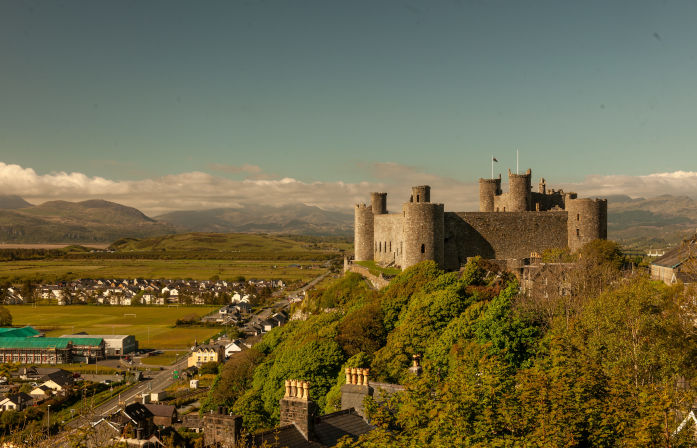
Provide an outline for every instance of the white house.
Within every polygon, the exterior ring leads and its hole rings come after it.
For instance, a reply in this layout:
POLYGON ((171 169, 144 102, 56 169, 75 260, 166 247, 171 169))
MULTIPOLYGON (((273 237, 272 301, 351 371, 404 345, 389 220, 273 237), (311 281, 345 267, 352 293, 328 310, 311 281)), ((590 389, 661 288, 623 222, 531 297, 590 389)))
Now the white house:
POLYGON ((234 353, 239 352, 243 350, 243 345, 240 340, 233 340, 225 346, 225 357, 229 357, 230 356, 234 353))

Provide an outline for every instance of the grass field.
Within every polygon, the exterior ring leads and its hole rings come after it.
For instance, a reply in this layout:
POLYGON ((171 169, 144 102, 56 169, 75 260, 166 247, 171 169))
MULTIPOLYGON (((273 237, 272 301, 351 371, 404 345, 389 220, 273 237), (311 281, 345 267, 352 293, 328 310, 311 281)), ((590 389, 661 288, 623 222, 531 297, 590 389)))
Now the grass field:
POLYGON ((84 259, 79 260, 63 259, 51 259, 49 260, 12 261, 0 263, 0 279, 18 283, 28 280, 34 281, 41 279, 45 282, 51 282, 61 279, 96 278, 143 278, 154 279, 159 278, 207 280, 216 275, 221 279, 233 279, 240 275, 248 279, 281 279, 287 281, 307 281, 322 273, 317 269, 308 269, 314 264, 309 262, 274 261, 206 260, 151 260, 117 259, 84 259))
POLYGON ((83 332, 90 334, 134 334, 141 348, 174 349, 184 349, 190 347, 195 340, 201 342, 221 331, 217 328, 177 328, 173 326, 177 319, 186 315, 195 314, 202 316, 218 308, 201 306, 193 307, 136 307, 79 305, 67 306, 53 306, 49 305, 32 307, 28 305, 9 305, 8 308, 13 317, 13 324, 22 326, 29 325, 46 332, 46 335, 55 337, 64 334, 83 332))
POLYGON ((143 239, 125 238, 115 242, 111 245, 112 249, 122 252, 139 251, 204 251, 227 252, 269 252, 278 254, 284 252, 296 253, 300 252, 321 253, 342 248, 347 249, 351 245, 343 242, 322 242, 320 238, 306 237, 307 241, 302 241, 297 238, 270 234, 238 233, 186 233, 184 234, 168 235, 143 239))
POLYGON ((147 365, 170 365, 174 363, 176 359, 189 352, 181 350, 183 351, 169 351, 156 355, 144 357, 141 360, 142 364, 147 365))

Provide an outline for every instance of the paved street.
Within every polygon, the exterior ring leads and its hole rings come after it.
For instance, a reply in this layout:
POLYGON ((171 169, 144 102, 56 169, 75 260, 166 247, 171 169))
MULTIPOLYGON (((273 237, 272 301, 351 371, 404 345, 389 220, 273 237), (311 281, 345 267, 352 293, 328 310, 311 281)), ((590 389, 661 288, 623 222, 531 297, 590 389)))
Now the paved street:
MULTIPOLYGON (((159 372, 151 372, 155 375, 148 380, 142 381, 113 398, 95 408, 93 414, 97 418, 112 414, 118 410, 119 406, 119 400, 129 403, 134 401, 136 395, 143 393, 159 392, 163 390, 173 383, 172 372, 175 370, 181 371, 186 368, 187 359, 183 359, 159 372)), ((82 421, 75 420, 66 425, 70 428, 75 428, 86 423, 82 421)))

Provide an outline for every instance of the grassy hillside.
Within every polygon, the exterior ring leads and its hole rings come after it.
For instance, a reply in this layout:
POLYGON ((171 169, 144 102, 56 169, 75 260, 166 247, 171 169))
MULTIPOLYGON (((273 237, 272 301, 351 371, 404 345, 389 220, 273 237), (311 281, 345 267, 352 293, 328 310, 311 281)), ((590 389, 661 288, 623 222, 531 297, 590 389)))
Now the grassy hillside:
MULTIPOLYGON (((619 272, 602 254, 588 255, 576 266, 578 277, 571 276, 571 294, 521 297, 517 281, 509 274, 493 272, 494 266, 476 259, 469 261, 462 273, 443 273, 430 261, 402 271, 387 287, 379 291, 370 290, 362 278, 352 273, 308 295, 301 307, 307 318, 294 320, 266 334, 261 342, 227 361, 201 412, 224 405, 243 418, 244 429, 272 428, 279 423, 279 401, 284 395, 286 378, 310 381, 310 397, 322 414, 340 410, 345 367, 370 368, 371 381, 405 384, 405 391, 394 396, 380 396, 364 401, 368 420, 377 428, 356 441, 346 441, 341 448, 404 448, 417 446, 456 447, 522 446, 559 447, 669 446, 663 443, 680 422, 675 411, 687 412, 693 402, 696 370, 694 366, 693 322, 683 316, 696 306, 690 296, 639 275, 632 277, 619 272), (418 378, 408 371, 413 355, 420 355, 423 372, 418 378), (675 388, 677 378, 687 379, 685 388, 675 388)), ((672 448, 694 446, 693 431, 687 430, 684 439, 670 439, 672 448)))
POLYGON ((184 252, 206 252, 249 253, 288 254, 313 253, 337 253, 341 249, 347 250, 351 246, 346 242, 339 240, 327 240, 319 238, 298 238, 291 236, 281 236, 265 234, 237 233, 186 233, 141 239, 127 238, 118 240, 111 245, 110 249, 121 252, 165 252, 169 251, 184 252))
POLYGON ((0 209, 7 210, 25 208, 33 205, 20 197, 15 195, 0 195, 0 209))

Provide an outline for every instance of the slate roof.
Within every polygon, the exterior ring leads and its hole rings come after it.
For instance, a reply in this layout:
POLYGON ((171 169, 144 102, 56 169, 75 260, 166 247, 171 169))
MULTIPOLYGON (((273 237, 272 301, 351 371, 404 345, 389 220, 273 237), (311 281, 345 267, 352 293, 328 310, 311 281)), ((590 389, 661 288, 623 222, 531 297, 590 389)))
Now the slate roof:
POLYGON ((693 256, 697 255, 697 246, 696 248, 697 237, 692 237, 691 239, 683 241, 683 243, 666 251, 663 256, 659 257, 652 261, 653 266, 654 265, 665 267, 674 268, 686 260, 690 254, 693 256))
POLYGON ((314 432, 316 439, 323 445, 329 447, 335 446, 342 437, 347 436, 355 439, 362 434, 372 431, 375 428, 369 424, 352 408, 350 409, 337 412, 320 417, 319 422, 315 423, 314 432))
POLYGON ((288 425, 254 435, 252 442, 252 446, 263 446, 289 448, 324 448, 324 445, 316 442, 306 440, 300 431, 293 425, 288 425))
POLYGON ((145 408, 146 408, 151 412, 153 416, 173 418, 176 407, 172 405, 152 404, 144 404, 145 408))
POLYGON ((375 429, 369 424, 352 408, 321 416, 315 419, 313 431, 313 440, 308 441, 294 425, 288 425, 254 435, 252 439, 253 446, 262 446, 292 448, 325 448, 335 446, 342 437, 347 436, 355 440, 359 436, 375 429))

